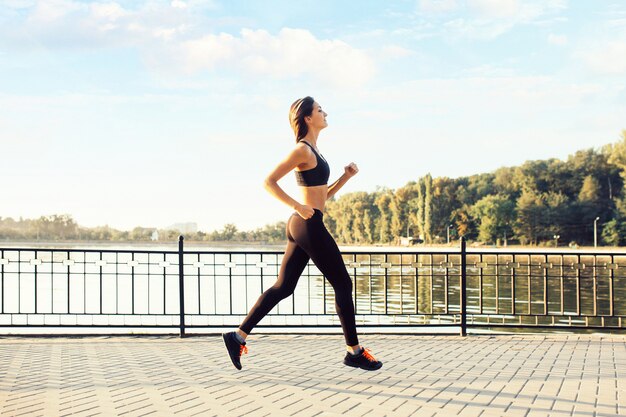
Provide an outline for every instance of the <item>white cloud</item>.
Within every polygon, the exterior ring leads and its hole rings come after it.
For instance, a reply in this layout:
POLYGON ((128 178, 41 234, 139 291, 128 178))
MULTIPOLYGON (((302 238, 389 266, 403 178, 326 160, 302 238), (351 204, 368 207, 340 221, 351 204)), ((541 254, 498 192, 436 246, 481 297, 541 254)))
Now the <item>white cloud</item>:
POLYGON ((36 0, 3 0, 2 5, 9 8, 18 9, 28 8, 33 6, 36 2, 36 0))
POLYGON ((567 44, 568 40, 567 36, 563 35, 549 34, 548 37, 548 43, 554 45, 562 46, 567 44))
POLYGON ((413 105, 427 109, 431 106, 447 108, 451 117, 460 111, 455 117, 461 117, 461 114, 498 113, 504 112, 527 111, 533 112, 539 109, 562 108, 569 108, 581 103, 595 95, 608 92, 606 88, 598 84, 573 84, 562 82, 552 77, 542 76, 526 76, 496 75, 490 70, 486 73, 482 69, 483 75, 452 79, 436 78, 419 80, 401 84, 394 88, 379 92, 383 95, 368 99, 388 103, 396 103, 400 106, 406 105, 405 100, 409 97, 413 105))
POLYGON ((445 13, 454 11, 458 9, 459 5, 457 0, 418 0, 418 8, 421 12, 432 13, 445 13))
POLYGON ((180 30, 181 26, 190 21, 191 12, 171 8, 168 4, 158 3, 146 3, 132 8, 126 8, 120 3, 112 1, 86 3, 68 0, 42 0, 29 10, 24 18, 12 21, 10 25, 0 28, 0 40, 4 38, 11 41, 9 45, 13 48, 24 50, 30 47, 56 49, 82 47, 93 49, 104 47, 137 46, 151 42, 155 38, 164 38, 163 33, 175 30, 180 30))
POLYGON ((396 45, 387 45, 382 48, 381 53, 381 57, 384 58, 396 59, 414 55, 415 52, 409 49, 396 45))
POLYGON ((505 20, 497 20, 471 19, 458 18, 447 22, 444 24, 444 28, 449 35, 457 37, 487 40, 494 39, 510 30, 515 25, 515 21, 505 20))
POLYGON ((184 1, 178 0, 174 0, 171 2, 171 6, 175 8, 179 8, 184 9, 188 7, 186 3, 184 1))
POLYGON ((481 77, 497 78, 508 77, 514 77, 517 75, 517 71, 515 69, 511 68, 502 67, 489 64, 484 64, 479 66, 469 68, 463 71, 467 75, 472 78, 481 77))
POLYGON ((439 1, 429 0, 418 3, 418 10, 443 15, 447 20, 442 21, 440 26, 446 36, 488 40, 493 39, 509 31, 518 25, 531 24, 552 24, 556 21, 554 15, 567 8, 566 0, 479 0, 439 1))
MULTIPOLYGON (((242 29, 239 34, 214 33, 195 12, 196 7, 213 7, 213 3, 202 0, 174 0, 170 2, 146 2, 127 9, 115 1, 87 3, 70 0, 40 0, 21 23, 7 29, 0 29, 0 40, 4 31, 14 40, 12 47, 21 49, 25 46, 46 47, 53 49, 78 46, 88 48, 129 46, 136 48, 151 69, 177 73, 190 73, 226 69, 243 73, 283 79, 310 77, 314 80, 333 85, 360 85, 370 79, 375 73, 374 59, 366 52, 340 40, 318 38, 308 30, 284 28, 274 35, 264 30, 242 29)), ((398 48, 387 52, 398 56, 408 52, 398 48)))
POLYGON ((342 41, 317 39, 313 34, 306 30, 300 29, 283 28, 276 36, 264 30, 243 29, 239 37, 226 33, 205 35, 199 38, 184 41, 176 45, 171 45, 169 59, 173 59, 172 64, 181 65, 184 70, 190 73, 224 67, 250 73, 274 77, 280 79, 310 76, 322 81, 340 85, 358 85, 364 83, 374 75, 375 67, 373 60, 363 51, 355 48, 342 41))
POLYGON ((29 17, 29 20, 38 24, 44 24, 47 22, 51 22, 56 21, 74 12, 84 11, 87 7, 87 5, 71 0, 41 0, 36 3, 33 12, 29 17))
POLYGON ((468 0, 468 6, 470 10, 484 17, 491 18, 502 18, 514 16, 519 12, 520 6, 519 2, 516 0, 468 0))
POLYGON ((626 74, 626 39, 614 40, 602 43, 597 43, 588 45, 582 50, 574 55, 583 60, 592 71, 602 74, 626 74))
POLYGON ((614 28, 622 28, 626 27, 626 17, 621 17, 623 18, 615 18, 607 20, 607 26, 614 28))
POLYGON ((93 17, 97 19, 108 20, 116 20, 123 17, 128 15, 130 13, 117 3, 110 2, 112 3, 94 3, 90 5, 91 13, 93 17))

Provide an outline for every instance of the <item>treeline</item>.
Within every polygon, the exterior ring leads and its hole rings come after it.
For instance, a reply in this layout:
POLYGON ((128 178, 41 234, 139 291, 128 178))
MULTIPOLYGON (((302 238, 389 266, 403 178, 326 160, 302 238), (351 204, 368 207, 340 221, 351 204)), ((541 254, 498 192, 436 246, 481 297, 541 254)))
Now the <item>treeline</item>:
MULTIPOLYGON (((340 244, 398 244, 400 236, 418 237, 426 243, 446 243, 449 234, 451 240, 463 235, 470 241, 492 244, 552 245, 559 244, 591 245, 594 240, 594 223, 596 227, 599 244, 616 246, 626 244, 626 129, 620 141, 605 146, 599 150, 591 149, 579 151, 564 161, 554 159, 527 162, 520 166, 500 168, 494 172, 453 179, 445 177, 433 178, 427 175, 396 190, 380 188, 373 192, 354 192, 328 202, 325 212, 325 223, 340 244)), ((136 227, 129 231, 120 231, 107 226, 91 228, 80 227, 69 215, 54 215, 31 219, 0 218, 0 240, 16 240, 162 241, 175 241, 180 233, 175 230, 136 227)), ((285 241, 285 222, 279 222, 251 231, 240 231, 234 224, 227 224, 219 231, 185 234, 187 241, 228 241, 277 243, 285 241)))
MULTIPOLYGON (((0 218, 0 239, 15 241, 47 241, 70 240, 99 241, 175 241, 181 233, 177 230, 137 227, 129 231, 118 230, 107 226, 88 228, 79 226, 70 215, 52 215, 50 216, 43 216, 37 219, 24 219, 0 218)), ((283 241, 285 232, 285 222, 280 222, 273 225, 267 225, 252 231, 239 231, 235 225, 227 223, 222 230, 210 232, 199 231, 192 234, 184 234, 187 241, 220 241, 261 242, 274 243, 283 241)))
POLYGON ((492 244, 513 243, 537 245, 571 244, 584 245, 593 244, 596 222, 599 243, 607 245, 622 245, 626 243, 626 193, 623 188, 626 178, 626 129, 620 141, 597 150, 591 149, 579 151, 564 161, 553 159, 542 161, 529 161, 518 167, 505 167, 490 173, 452 179, 445 177, 433 178, 427 175, 396 190, 381 188, 372 193, 358 192, 345 195, 327 205, 325 218, 330 231, 343 243, 364 244, 397 242, 398 238, 407 234, 420 237, 426 243, 442 243, 447 241, 448 231, 453 239, 463 235, 469 240, 492 244))

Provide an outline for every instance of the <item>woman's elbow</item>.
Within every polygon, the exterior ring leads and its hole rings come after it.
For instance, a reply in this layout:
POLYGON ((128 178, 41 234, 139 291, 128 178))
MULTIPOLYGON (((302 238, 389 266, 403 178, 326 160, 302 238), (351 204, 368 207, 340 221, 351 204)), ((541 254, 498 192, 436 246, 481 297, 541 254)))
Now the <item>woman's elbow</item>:
POLYGON ((268 190, 271 190, 277 183, 275 180, 270 177, 267 177, 264 181, 264 188, 268 190))

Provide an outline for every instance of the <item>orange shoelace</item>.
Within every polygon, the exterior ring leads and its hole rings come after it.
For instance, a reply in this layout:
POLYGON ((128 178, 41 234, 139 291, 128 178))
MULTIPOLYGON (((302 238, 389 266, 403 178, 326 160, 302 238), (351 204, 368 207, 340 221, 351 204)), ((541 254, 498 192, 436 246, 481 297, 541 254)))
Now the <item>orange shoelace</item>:
POLYGON ((248 354, 248 350, 247 346, 243 345, 240 345, 240 352, 239 356, 241 356, 243 354, 248 354))
POLYGON ((372 354, 369 348, 364 348, 363 355, 368 361, 373 362, 378 362, 372 354))

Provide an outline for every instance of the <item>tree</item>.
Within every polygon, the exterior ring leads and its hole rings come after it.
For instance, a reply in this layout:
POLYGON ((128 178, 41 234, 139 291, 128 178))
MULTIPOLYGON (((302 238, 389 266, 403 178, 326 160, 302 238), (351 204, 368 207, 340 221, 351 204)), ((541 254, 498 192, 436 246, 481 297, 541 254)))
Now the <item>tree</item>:
POLYGON ((369 209, 365 209, 363 213, 363 222, 365 242, 369 244, 374 243, 374 223, 369 209))
POLYGON ((389 207, 392 197, 393 199, 393 194, 390 190, 386 190, 381 192, 376 199, 375 203, 379 211, 379 216, 377 224, 377 228, 379 231, 379 238, 381 243, 388 243, 392 241, 393 237, 392 232, 391 234, 390 213, 389 207))
POLYGON ((452 214, 453 221, 455 222, 457 231, 459 236, 469 238, 472 233, 474 228, 472 219, 470 213, 470 206, 465 205, 455 210, 452 214))
POLYGON ((584 179, 582 186, 578 195, 578 201, 586 203, 597 203, 600 199, 600 185, 597 179, 591 175, 587 175, 584 179))
POLYGON ((417 185, 417 196, 415 216, 415 222, 418 228, 418 231, 420 238, 425 239, 426 234, 424 221, 425 209, 425 191, 424 178, 419 178, 417 185))
POLYGON ((425 191, 424 194, 424 238, 426 243, 431 243, 433 239, 432 228, 432 178, 430 174, 425 175, 424 187, 425 191))
POLYGON ((621 140, 614 144, 607 145, 605 148, 605 153, 608 157, 608 163, 616 166, 621 169, 621 173, 622 177, 626 180, 626 129, 622 131, 621 136, 621 140))
POLYGON ((517 201, 516 210, 518 214, 517 220, 514 229, 516 235, 522 244, 530 243, 531 244, 536 244, 540 226, 541 213, 542 213, 544 206, 541 196, 531 190, 524 190, 517 201))
POLYGON ((543 204, 538 207, 539 213, 539 229, 537 233, 537 239, 547 241, 553 239, 553 235, 559 235, 565 239, 570 239, 571 231, 569 227, 570 222, 569 207, 569 201, 567 197, 560 192, 549 192, 541 195, 540 198, 543 204))
POLYGON ((439 178, 434 178, 432 186, 431 222, 432 234, 437 235, 445 236, 449 225, 451 224, 453 211, 460 207, 456 195, 456 182, 446 177, 439 178))
POLYGON ((498 169, 494 172, 493 185, 492 191, 500 195, 503 195, 511 197, 511 199, 516 200, 519 195, 519 190, 514 181, 515 172, 515 168, 504 167, 498 169))
POLYGON ((512 225, 515 218, 515 203, 505 196, 501 195, 487 195, 477 202, 470 210, 471 215, 475 218, 478 225, 478 240, 488 243, 495 242, 500 238, 512 235, 512 225))
POLYGON ((603 242, 609 245, 616 246, 622 245, 626 243, 626 223, 622 222, 617 219, 613 219, 605 223, 602 229, 601 235, 603 242))
POLYGON ((224 226, 221 232, 219 232, 220 240, 228 241, 233 239, 237 233, 239 231, 238 230, 235 224, 230 223, 225 225, 224 226))

